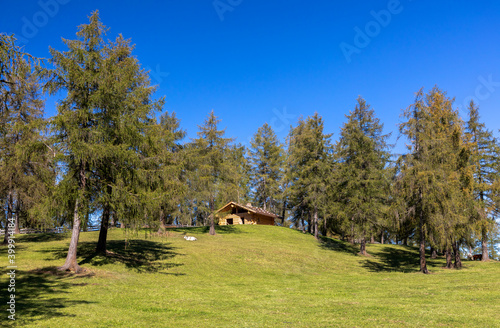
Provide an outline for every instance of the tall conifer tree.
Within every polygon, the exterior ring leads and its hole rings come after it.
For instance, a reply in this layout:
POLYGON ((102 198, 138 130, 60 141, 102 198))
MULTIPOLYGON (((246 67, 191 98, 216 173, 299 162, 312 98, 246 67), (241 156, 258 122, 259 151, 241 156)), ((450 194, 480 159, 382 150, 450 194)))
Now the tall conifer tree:
POLYGON ((273 212, 278 212, 281 191, 280 187, 283 178, 284 154, 283 147, 279 141, 271 127, 266 123, 256 132, 251 141, 251 148, 249 152, 249 157, 251 168, 251 183, 253 191, 253 200, 257 206, 273 212))
POLYGON ((338 199, 341 203, 340 210, 343 216, 353 223, 360 240, 360 253, 366 256, 366 236, 375 229, 376 223, 383 215, 387 202, 387 196, 389 192, 389 185, 388 172, 386 168, 390 155, 387 149, 387 139, 389 135, 383 135, 383 125, 375 116, 374 112, 363 98, 359 97, 355 108, 347 117, 348 121, 342 128, 339 141, 337 145, 337 154, 339 158, 339 163, 336 174, 338 178, 338 199))
POLYGON ((215 212, 217 204, 216 202, 219 197, 221 192, 225 189, 224 180, 228 175, 231 169, 228 159, 228 151, 231 138, 224 138, 225 130, 219 130, 218 125, 220 121, 212 110, 208 116, 203 125, 199 126, 198 138, 193 141, 191 159, 196 163, 191 177, 192 185, 195 190, 194 197, 196 201, 197 212, 205 219, 209 219, 210 235, 215 235, 215 212))
POLYGON ((473 192, 474 199, 473 214, 476 218, 475 220, 480 231, 482 255, 482 261, 489 261, 488 246, 488 234, 495 222, 493 218, 500 214, 500 204, 495 196, 499 194, 499 187, 498 182, 500 178, 499 164, 500 160, 500 148, 497 140, 493 136, 492 132, 487 130, 484 123, 480 122, 479 108, 472 100, 469 105, 469 119, 466 126, 466 133, 471 152, 470 160, 473 166, 474 183, 473 192))
POLYGON ((308 230, 313 233, 317 240, 319 237, 319 222, 321 213, 323 213, 326 203, 326 194, 327 185, 326 176, 329 174, 331 166, 331 151, 330 140, 331 134, 324 134, 324 123, 322 118, 316 113, 312 117, 308 117, 306 121, 300 119, 297 126, 290 131, 289 140, 289 151, 287 175, 287 179, 289 182, 289 197, 290 205, 293 210, 295 219, 304 218, 308 220, 308 230))

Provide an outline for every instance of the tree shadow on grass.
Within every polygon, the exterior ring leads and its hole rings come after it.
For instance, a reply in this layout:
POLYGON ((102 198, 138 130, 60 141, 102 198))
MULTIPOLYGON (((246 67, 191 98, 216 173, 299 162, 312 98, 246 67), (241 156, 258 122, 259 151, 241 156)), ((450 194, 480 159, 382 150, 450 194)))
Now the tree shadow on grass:
MULTIPOLYGON (((167 228, 167 231, 170 231, 177 232, 185 234, 189 233, 194 234, 204 234, 209 233, 210 226, 201 226, 199 227, 195 227, 173 228, 167 228)), ((248 233, 237 228, 237 226, 231 225, 225 225, 221 226, 216 224, 215 229, 215 230, 217 234, 235 234, 248 233)))
MULTIPOLYGON (((97 242, 83 242, 79 243, 78 248, 79 265, 89 264, 93 266, 99 266, 118 263, 124 264, 128 268, 140 273, 159 273, 179 275, 185 275, 181 273, 173 273, 161 272, 184 264, 166 262, 176 256, 181 255, 175 251, 176 248, 172 247, 167 244, 148 240, 128 240, 127 242, 118 240, 107 241, 107 251, 106 255, 95 253, 97 242)), ((67 255, 67 248, 61 248, 45 250, 43 251, 53 253, 57 259, 64 259, 67 255)))
MULTIPOLYGON (((16 270, 15 277, 15 317, 15 321, 7 319, 9 312, 4 311, 2 320, 4 324, 18 325, 31 323, 35 320, 40 320, 49 319, 53 317, 73 316, 60 311, 62 309, 81 304, 89 304, 93 302, 78 300, 71 299, 71 287, 79 285, 74 283, 72 277, 77 277, 81 278, 90 276, 92 274, 79 275, 75 275, 68 273, 58 272, 54 266, 38 270, 26 271, 16 270)), ((3 286, 1 301, 7 310, 7 303, 11 293, 7 291, 8 283, 3 286)), ((7 277, 8 270, 0 270, 2 277, 7 277)))
POLYGON ((345 242, 338 240, 333 239, 328 237, 320 236, 320 247, 324 249, 343 252, 355 255, 359 252, 359 246, 354 245, 347 242, 345 242))
MULTIPOLYGON (((373 272, 418 272, 420 264, 419 256, 417 250, 408 246, 403 249, 401 249, 390 247, 385 247, 372 254, 376 260, 367 259, 363 264, 364 267, 373 272)), ((437 259, 432 259, 426 258, 427 264, 429 266, 438 266, 440 261, 437 259)))
POLYGON ((34 234, 30 234, 20 235, 17 237, 20 243, 21 242, 45 242, 58 241, 66 239, 70 237, 70 233, 36 233, 34 234))

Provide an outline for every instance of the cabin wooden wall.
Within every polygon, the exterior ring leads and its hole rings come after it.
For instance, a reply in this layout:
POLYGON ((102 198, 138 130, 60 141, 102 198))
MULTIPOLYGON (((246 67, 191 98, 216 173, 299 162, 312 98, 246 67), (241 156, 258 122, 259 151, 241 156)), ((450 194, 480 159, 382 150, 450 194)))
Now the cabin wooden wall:
POLYGON ((274 218, 271 218, 257 214, 251 213, 240 213, 236 214, 229 214, 219 219, 219 225, 227 225, 227 219, 233 219, 233 225, 242 224, 244 218, 244 224, 249 224, 270 225, 274 225, 274 218))

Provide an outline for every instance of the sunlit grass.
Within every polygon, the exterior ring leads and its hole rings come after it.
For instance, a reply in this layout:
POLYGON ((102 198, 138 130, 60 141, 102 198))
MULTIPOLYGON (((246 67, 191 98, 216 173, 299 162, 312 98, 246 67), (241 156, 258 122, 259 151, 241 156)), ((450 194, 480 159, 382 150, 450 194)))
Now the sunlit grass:
MULTIPOLYGON (((18 237, 17 258, 19 267, 16 286, 18 324, 38 327, 335 327, 500 327, 500 263, 466 262, 463 270, 445 270, 443 259, 432 260, 429 264, 432 275, 418 274, 418 255, 415 248, 389 245, 368 245, 369 258, 357 255, 358 248, 336 240, 315 241, 313 237, 294 230, 279 227, 259 226, 220 226, 216 236, 209 236, 204 228, 174 229, 165 237, 151 236, 143 232, 135 234, 118 229, 110 231, 107 257, 93 254, 99 232, 81 233, 78 261, 88 271, 83 275, 57 274, 53 268, 63 263, 70 235, 31 235, 18 237), (183 239, 184 234, 195 236, 199 239, 191 243, 183 239)), ((0 264, 4 269, 7 265, 6 247, 1 247, 0 264)), ((6 275, 3 269, 1 279, 2 295, 6 295, 6 275)), ((7 312, 3 311, 2 322, 7 322, 7 312)))

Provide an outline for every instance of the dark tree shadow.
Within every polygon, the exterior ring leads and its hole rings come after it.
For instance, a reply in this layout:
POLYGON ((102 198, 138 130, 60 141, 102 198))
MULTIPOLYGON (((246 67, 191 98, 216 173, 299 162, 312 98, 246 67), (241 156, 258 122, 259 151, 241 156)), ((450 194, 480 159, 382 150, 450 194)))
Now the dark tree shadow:
MULTIPOLYGON (((367 259, 363 264, 364 267, 373 272, 418 272, 420 264, 417 249, 405 245, 404 249, 389 247, 384 247, 372 254, 376 260, 367 259)), ((427 257, 426 260, 428 266, 438 266, 441 260, 437 259, 431 259, 427 257)))
MULTIPOLYGON (((6 325, 19 325, 31 323, 35 320, 42 320, 54 317, 72 316, 59 310, 81 304, 89 304, 93 302, 78 300, 71 299, 71 295, 70 288, 82 284, 74 283, 74 279, 67 279, 70 277, 87 277, 91 274, 75 275, 68 273, 57 272, 56 267, 49 267, 40 270, 24 271, 16 270, 15 283, 15 321, 9 320, 6 316, 11 314, 6 311, 7 302, 11 293, 7 291, 7 286, 2 287, 2 293, 1 301, 5 308, 3 314, 2 323, 6 325), (49 295, 49 300, 46 295, 49 295)), ((7 277, 8 270, 0 270, 2 276, 7 277)))
MULTIPOLYGON (((199 227, 194 227, 172 228, 167 228, 167 231, 179 232, 180 233, 186 234, 190 233, 195 234, 204 234, 209 233, 209 226, 201 226, 199 227)), ((217 234, 235 234, 248 233, 244 231, 241 231, 243 230, 237 228, 237 226, 233 225, 226 225, 222 226, 216 225, 215 230, 217 234)))
MULTIPOLYGON (((120 263, 125 265, 125 266, 138 272, 160 273, 171 274, 166 272, 159 272, 183 265, 178 263, 171 263, 167 261, 180 254, 175 251, 176 248, 169 246, 169 244, 147 240, 130 240, 126 241, 113 240, 107 242, 107 255, 97 254, 95 251, 97 244, 96 242, 81 242, 78 246, 78 256, 80 265, 89 264, 93 266, 100 266, 108 264, 120 263)), ((67 247, 62 248, 57 248, 44 250, 42 251, 52 253, 56 259, 65 259, 67 255, 67 247)), ((176 273, 175 275, 184 275, 176 273)))
POLYGON ((17 238, 19 242, 45 242, 58 241, 66 239, 70 237, 70 233, 36 233, 32 234, 19 235, 15 238, 17 238))
POLYGON ((338 240, 333 239, 328 237, 320 236, 320 247, 324 249, 343 252, 355 255, 359 252, 359 246, 338 240))

